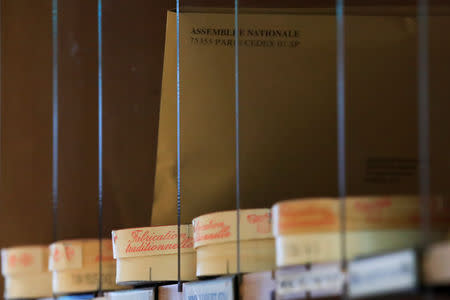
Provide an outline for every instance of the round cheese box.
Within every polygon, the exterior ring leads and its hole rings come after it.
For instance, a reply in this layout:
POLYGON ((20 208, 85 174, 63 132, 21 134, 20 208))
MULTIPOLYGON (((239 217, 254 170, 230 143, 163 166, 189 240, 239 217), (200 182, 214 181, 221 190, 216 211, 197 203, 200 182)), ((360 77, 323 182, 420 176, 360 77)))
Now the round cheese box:
MULTIPOLYGON (((112 232, 113 240, 114 257, 117 263, 116 282, 119 284, 141 284, 152 282, 174 281, 178 280, 178 227, 175 225, 171 226, 159 226, 118 230, 112 232)), ((191 225, 180 225, 180 279, 184 281, 194 280, 196 278, 195 274, 196 258, 193 246, 193 231, 191 225)))
POLYGON ((229 211, 219 212, 203 215, 198 217, 193 220, 194 233, 194 247, 197 253, 197 276, 212 276, 229 274, 265 271, 274 269, 275 263, 275 247, 274 240, 271 229, 271 218, 270 209, 246 209, 238 211, 229 211))
MULTIPOLYGON (((279 267, 311 263, 332 262, 337 261, 343 258, 350 259, 360 256, 369 255, 411 247, 419 246, 422 241, 422 233, 420 229, 421 199, 416 196, 377 196, 355 197, 345 197, 345 211, 341 215, 342 201, 337 198, 311 198, 283 201, 275 204, 272 210, 273 218, 273 230, 276 241, 276 262, 279 267), (342 216, 346 222, 341 223, 342 216)), ((431 201, 432 220, 437 229, 447 227, 449 214, 444 210, 435 209, 440 198, 434 197, 431 201)), ((432 233, 432 238, 439 238, 441 232, 437 230, 432 233)))
POLYGON ((50 245, 50 253, 49 268, 53 274, 53 292, 57 294, 82 293, 95 291, 99 289, 100 285, 99 275, 100 271, 100 260, 101 262, 101 286, 102 290, 115 290, 119 288, 115 283, 115 276, 116 266, 113 258, 112 243, 111 239, 104 239, 101 241, 102 245, 102 252, 100 255, 100 244, 99 240, 93 239, 78 239, 76 240, 69 240, 59 241, 50 245))
POLYGON ((4 249, 1 250, 1 256, 2 274, 5 279, 5 284, 4 295, 5 299, 27 299, 52 297, 52 276, 48 269, 48 256, 49 258, 48 246, 23 246, 4 249))
MULTIPOLYGON (((421 199, 417 196, 365 196, 359 197, 354 196, 345 198, 345 226, 345 230, 349 231, 368 230, 383 230, 418 229, 421 224, 421 199)), ((309 232, 335 232, 341 230, 341 201, 337 198, 306 198, 278 202, 272 207, 273 221, 273 231, 275 236, 309 232)), ((447 228, 450 221, 450 207, 444 207, 446 203, 442 197, 433 197, 429 199, 432 224, 434 229, 447 228)))

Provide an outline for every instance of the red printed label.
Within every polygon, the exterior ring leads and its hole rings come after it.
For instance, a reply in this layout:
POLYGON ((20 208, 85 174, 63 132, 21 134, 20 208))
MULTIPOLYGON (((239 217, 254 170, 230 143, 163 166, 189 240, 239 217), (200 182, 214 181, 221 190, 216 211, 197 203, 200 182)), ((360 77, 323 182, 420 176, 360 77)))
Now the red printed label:
POLYGON ((55 262, 59 262, 63 260, 71 261, 74 259, 75 255, 75 251, 73 247, 74 246, 67 245, 63 245, 60 247, 56 247, 52 248, 55 250, 52 253, 52 257, 54 261, 55 262))
POLYGON ((68 269, 78 269, 82 267, 82 249, 81 245, 68 243, 59 243, 50 245, 50 252, 49 269, 53 271, 68 269))
POLYGON ((20 255, 18 261, 19 259, 19 264, 20 264, 25 267, 27 267, 31 266, 34 262, 35 259, 31 253, 29 253, 25 252, 20 255))
MULTIPOLYGON (((225 212, 214 213, 201 216, 193 220, 194 234, 194 246, 199 247, 208 244, 237 241, 237 230, 238 226, 237 221, 237 211, 227 211, 225 212)), ((240 240, 245 240, 271 238, 273 237, 271 231, 271 215, 269 209, 254 209, 250 210, 241 210, 239 214, 240 223, 239 221, 240 240)))
POLYGON ((392 205, 392 200, 388 198, 379 198, 381 199, 376 199, 373 201, 369 201, 355 200, 353 204, 354 207, 357 211, 365 213, 381 213, 379 212, 385 209, 389 209, 392 205))
POLYGON ((194 223, 195 243, 203 240, 208 240, 223 239, 231 237, 230 226, 231 225, 227 225, 223 222, 215 222, 211 219, 207 224, 203 224, 199 221, 194 223))
POLYGON ((345 199, 345 215, 341 215, 342 203, 339 199, 312 199, 282 202, 276 205, 274 211, 276 220, 274 226, 277 235, 295 232, 334 231, 339 230, 341 216, 345 216, 346 220, 345 226, 347 230, 364 230, 386 228, 417 228, 420 220, 419 199, 414 196, 384 196, 380 197, 374 196, 370 197, 349 197, 345 199))
MULTIPOLYGON (((148 231, 137 230, 132 232, 132 239, 128 240, 128 244, 125 251, 127 253, 139 252, 143 252, 150 251, 148 252, 159 251, 174 250, 178 248, 177 233, 173 231, 170 231, 163 235, 154 234, 148 231)), ((182 233, 180 236, 180 242, 181 248, 193 248, 193 241, 192 237, 188 237, 186 233, 182 233)))
POLYGON ((22 249, 19 248, 15 249, 7 249, 2 251, 2 272, 4 275, 16 273, 38 273, 46 271, 44 265, 43 267, 43 262, 45 258, 46 249, 42 247, 25 247, 22 249))
MULTIPOLYGON (((115 258, 126 257, 146 256, 161 255, 174 254, 178 252, 178 232, 176 226, 161 226, 159 227, 154 227, 125 230, 121 230, 113 232, 114 248, 114 254, 115 258)), ((193 252, 193 243, 192 230, 189 225, 182 225, 180 236, 180 248, 182 252, 193 252)))
POLYGON ((257 232, 262 233, 270 233, 271 229, 270 219, 270 215, 271 214, 267 213, 263 215, 259 215, 253 214, 247 216, 247 219, 250 224, 256 224, 256 228, 257 232))
POLYGON ((301 208, 285 205, 287 206, 280 206, 278 220, 279 218, 279 230, 288 230, 292 228, 305 227, 309 227, 313 226, 319 228, 323 226, 338 226, 338 219, 335 212, 329 209, 329 208, 311 205, 301 208))

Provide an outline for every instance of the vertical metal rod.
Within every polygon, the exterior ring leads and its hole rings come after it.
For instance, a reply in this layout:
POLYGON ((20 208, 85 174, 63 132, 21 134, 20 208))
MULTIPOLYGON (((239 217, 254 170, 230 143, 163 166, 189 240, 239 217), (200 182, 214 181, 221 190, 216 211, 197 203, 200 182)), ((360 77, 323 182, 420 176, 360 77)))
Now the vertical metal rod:
MULTIPOLYGON (((52 203, 53 231, 52 238, 53 242, 58 241, 58 203, 59 199, 58 180, 58 147, 59 141, 58 136, 59 132, 58 128, 59 120, 59 110, 58 106, 59 102, 58 95, 58 72, 59 68, 58 63, 59 52, 58 25, 58 0, 52 0, 52 203)), ((57 298, 55 294, 53 294, 53 299, 57 298)))
POLYGON ((98 94, 98 211, 98 229, 99 251, 99 274, 98 295, 102 297, 102 285, 103 249, 102 239, 103 225, 103 104, 102 81, 102 0, 98 0, 97 7, 98 19, 97 17, 98 25, 98 94))
MULTIPOLYGON (((417 0, 418 37, 418 69, 417 73, 418 87, 418 144, 419 166, 419 188, 421 208, 421 215, 422 247, 426 247, 430 243, 430 239, 429 235, 430 231, 430 150, 430 108, 429 85, 429 5, 428 0, 417 0)), ((429 300, 433 298, 433 292, 428 287, 425 291, 425 299, 429 300)))
POLYGON ((236 164, 235 169, 236 175, 236 207, 237 215, 236 213, 237 237, 237 274, 240 274, 240 209, 241 205, 240 200, 240 131, 239 92, 239 0, 235 0, 234 6, 235 48, 235 140, 235 146, 236 164))
POLYGON ((429 29, 428 10, 428 0, 418 0, 417 4, 418 24, 418 87, 418 127, 419 131, 418 135, 419 169, 419 186, 421 201, 422 246, 428 245, 429 239, 428 235, 430 228, 430 210, 429 206, 430 192, 430 154, 429 150, 430 138, 430 132, 429 117, 430 113, 429 106, 429 41, 428 31, 429 29))
MULTIPOLYGON (((346 105, 345 80, 345 14, 345 4, 344 0, 336 0, 337 52, 337 116, 338 158, 338 190, 340 205, 340 236, 341 240, 340 244, 341 248, 341 266, 342 270, 347 270, 346 241, 346 167, 346 113, 345 109, 346 105)), ((347 300, 347 294, 346 289, 344 289, 342 298, 347 300)))
POLYGON ((58 237, 58 165, 58 125, 59 121, 58 110, 58 44, 58 0, 53 0, 52 3, 52 65, 52 202, 53 224, 53 241, 57 241, 58 237))
POLYGON ((177 97, 177 240, 177 250, 177 259, 178 271, 177 275, 178 281, 178 291, 182 293, 181 272, 181 238, 180 236, 181 232, 180 228, 181 224, 181 119, 180 96, 180 0, 176 0, 176 27, 177 39, 176 43, 177 51, 177 85, 176 89, 177 97))
MULTIPOLYGON (((2 192, 1 189, 3 188, 2 184, 3 180, 2 173, 3 152, 3 148, 2 137, 3 139, 2 124, 3 121, 2 116, 2 102, 3 95, 2 88, 2 84, 3 64, 2 66, 3 61, 2 57, 3 41, 3 13, 2 15, 3 9, 3 5, 4 1, 0 0, 0 197, 2 192)), ((1 201, 0 204, 1 206, 1 201)))

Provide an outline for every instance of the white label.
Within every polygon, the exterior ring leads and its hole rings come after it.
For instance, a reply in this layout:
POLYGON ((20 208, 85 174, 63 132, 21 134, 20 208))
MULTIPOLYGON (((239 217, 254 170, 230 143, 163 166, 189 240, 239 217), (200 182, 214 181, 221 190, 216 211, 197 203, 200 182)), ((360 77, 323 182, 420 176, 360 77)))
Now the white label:
POLYGON ((106 294, 106 299, 111 300, 154 300, 155 298, 154 294, 155 294, 153 289, 147 289, 143 290, 135 290, 119 292, 111 292, 106 294))
POLYGON ((184 284, 183 293, 184 300, 234 300, 234 289, 233 278, 229 278, 219 279, 203 281, 193 282, 184 284))
POLYGON ((326 296, 339 295, 342 291, 345 278, 344 274, 342 273, 338 264, 331 264, 329 265, 313 265, 310 270, 300 266, 298 267, 278 271, 276 275, 276 281, 277 285, 276 290, 277 296, 282 298, 292 296, 305 297, 307 292, 309 292, 313 295, 322 296, 326 296))
POLYGON ((413 250, 407 250, 390 254, 362 259, 354 261, 349 264, 349 293, 350 297, 355 297, 370 296, 378 294, 405 291, 413 289, 416 287, 418 281, 417 274, 416 256, 413 250))
POLYGON ((82 268, 82 249, 81 245, 77 245, 69 243, 57 243, 59 244, 54 244, 50 246, 49 270, 54 271, 72 269, 78 269, 82 268))

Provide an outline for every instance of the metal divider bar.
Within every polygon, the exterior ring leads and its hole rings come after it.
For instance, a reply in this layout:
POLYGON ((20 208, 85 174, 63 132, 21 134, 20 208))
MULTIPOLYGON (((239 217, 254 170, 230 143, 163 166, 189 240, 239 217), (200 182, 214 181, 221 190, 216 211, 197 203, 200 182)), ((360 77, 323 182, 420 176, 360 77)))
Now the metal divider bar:
POLYGON ((98 296, 102 296, 102 271, 103 247, 102 243, 103 221, 103 110, 102 71, 102 0, 98 0, 97 4, 98 22, 97 27, 98 33, 98 211, 98 228, 99 250, 99 275, 98 296))

